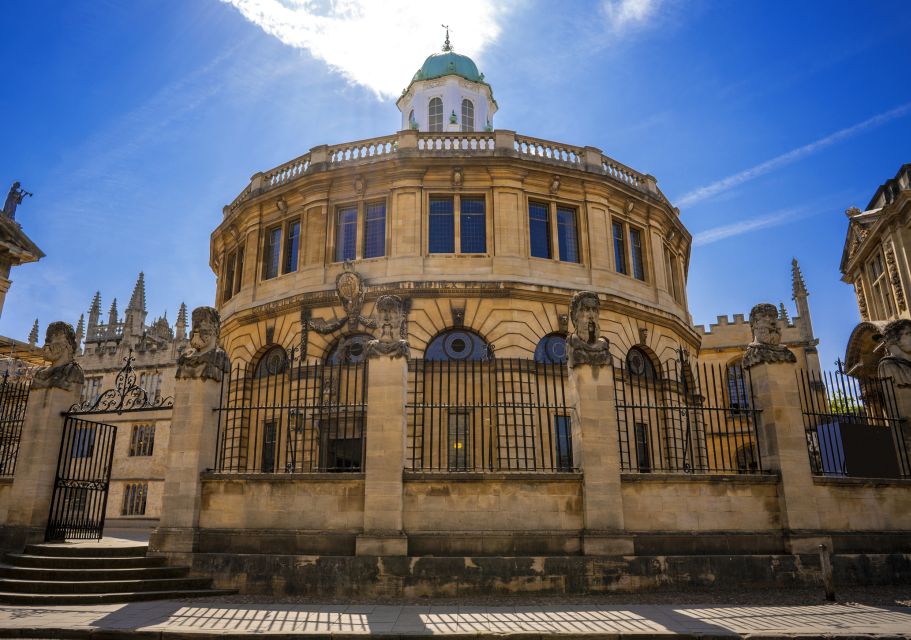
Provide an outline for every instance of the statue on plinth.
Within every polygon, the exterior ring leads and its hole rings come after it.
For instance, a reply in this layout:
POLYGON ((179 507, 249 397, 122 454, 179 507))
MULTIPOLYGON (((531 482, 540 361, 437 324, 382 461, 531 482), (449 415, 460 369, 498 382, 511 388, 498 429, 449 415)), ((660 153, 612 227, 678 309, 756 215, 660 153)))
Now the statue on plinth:
POLYGON ((596 293, 588 291, 574 293, 570 307, 570 316, 574 329, 568 340, 568 363, 570 368, 580 364, 588 364, 594 366, 603 366, 610 361, 609 343, 607 339, 600 335, 600 299, 596 293))
POLYGON ((17 207, 23 200, 26 196, 31 197, 33 194, 24 190, 20 186, 20 181, 14 182, 9 191, 2 211, 3 215, 14 220, 17 207))
POLYGON ((877 373, 880 378, 891 378, 897 387, 911 387, 911 320, 905 319, 898 319, 888 323, 883 330, 881 335, 882 343, 888 354, 879 361, 877 373))
POLYGON ((781 338, 781 330, 778 324, 779 312, 775 305, 767 303, 759 303, 750 312, 749 321, 752 333, 752 341, 748 346, 742 362, 743 369, 747 369, 762 363, 796 363, 796 356, 785 346, 780 344, 781 338))
POLYGON ((68 390, 80 390, 84 380, 84 375, 81 367, 74 359, 77 348, 76 336, 73 327, 65 322, 58 321, 48 324, 43 351, 46 358, 51 361, 51 365, 40 369, 35 373, 32 383, 32 389, 41 389, 58 388, 68 390))
POLYGON ((230 370, 228 356, 218 345, 220 330, 220 318, 217 310, 211 307, 204 306, 195 308, 192 313, 192 329, 188 348, 184 350, 178 358, 176 379, 197 379, 222 381, 224 374, 230 370))
POLYGON ((376 323, 380 332, 379 337, 367 342, 367 357, 382 355, 408 358, 410 354, 409 346, 407 342, 407 326, 405 322, 405 306, 403 301, 398 295, 383 295, 376 301, 375 310, 376 323))

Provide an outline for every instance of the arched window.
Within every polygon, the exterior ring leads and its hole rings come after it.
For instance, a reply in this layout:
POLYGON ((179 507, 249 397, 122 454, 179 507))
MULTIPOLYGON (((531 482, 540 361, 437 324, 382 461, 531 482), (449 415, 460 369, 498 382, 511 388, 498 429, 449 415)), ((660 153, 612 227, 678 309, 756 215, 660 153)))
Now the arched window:
POLYGON ((739 358, 728 364, 726 371, 726 385, 727 389, 729 406, 732 412, 745 411, 750 410, 750 401, 748 392, 746 379, 739 358))
POLYGON ((258 362, 254 374, 256 378, 261 378, 280 374, 284 372, 287 365, 287 355, 284 348, 278 345, 272 347, 264 353, 258 362))
POLYGON ((536 347, 534 356, 535 362, 554 364, 562 364, 567 362, 566 335, 561 333, 551 333, 546 335, 541 339, 536 347))
POLYGON ((626 367, 628 372, 632 375, 643 377, 649 379, 655 379, 655 367, 652 359, 643 349, 634 346, 630 348, 626 356, 626 367))
POLYGON ((408 124, 410 128, 414 128, 416 124, 415 115, 415 113, 413 109, 411 109, 409 115, 408 120, 408 124))
POLYGON ((434 132, 439 132, 443 131, 443 104, 441 98, 434 98, 430 100, 428 114, 429 131, 434 132))
POLYGON ((450 329, 439 334, 431 340, 426 349, 424 359, 437 361, 454 360, 476 361, 491 359, 491 350, 486 342, 478 335, 470 331, 462 329, 450 329))
POLYGON ((466 132, 474 132, 474 107, 472 102, 467 99, 463 99, 461 108, 462 110, 461 131, 466 132))
POLYGON ((366 344, 374 337, 368 334, 350 334, 352 335, 342 336, 329 350, 325 360, 326 364, 354 364, 362 362, 366 356, 366 344))

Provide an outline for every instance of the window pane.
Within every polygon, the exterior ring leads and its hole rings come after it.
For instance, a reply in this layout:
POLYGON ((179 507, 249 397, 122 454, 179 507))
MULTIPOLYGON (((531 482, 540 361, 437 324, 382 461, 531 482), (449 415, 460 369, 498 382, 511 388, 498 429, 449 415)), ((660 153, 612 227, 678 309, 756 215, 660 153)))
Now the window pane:
POLYGON ((338 214, 336 233, 336 261, 354 260, 356 256, 357 207, 348 207, 339 209, 338 214))
POLYGON ((530 247, 531 256, 543 258, 551 258, 550 245, 550 229, 548 217, 548 207, 546 204, 529 202, 529 211, 530 247))
POLYGON ((462 100, 462 119, 461 130, 464 132, 474 132, 474 112, 473 103, 467 99, 462 100))
POLYGON ((234 282, 234 294, 238 293, 242 285, 244 261, 244 248, 240 247, 237 254, 236 268, 234 282))
POLYGON ((236 253, 231 251, 226 258, 225 270, 223 274, 223 301, 227 301, 232 297, 234 288, 236 253))
POLYGON ((623 274, 628 274, 626 259, 626 250, 623 232, 623 227, 621 223, 617 222, 612 223, 614 241, 615 267, 617 272, 623 274))
POLYGON ((382 257, 385 253, 385 240, 386 222, 385 202, 369 203, 366 210, 365 233, 364 258, 382 257))
POLYGON ((454 253, 454 210, 452 198, 430 198, 429 225, 429 253, 454 253))
POLYGON ((577 232, 575 211, 571 209, 557 208, 557 214, 558 232, 559 260, 567 262, 579 262, 577 232))
POLYGON ((573 468, 572 447, 571 426, 571 419, 569 415, 561 414, 554 415, 554 440, 556 457, 557 471, 571 471, 573 468))
POLYGON ((274 278, 278 275, 279 255, 281 236, 281 227, 276 227, 267 231, 266 242, 264 257, 263 278, 266 279, 274 278))
POLYGON ((645 281, 645 274, 643 257, 641 239, 641 233, 638 229, 630 228, 630 242, 632 262, 633 272, 633 276, 637 279, 645 281))
POLYGON ((461 216, 460 223, 460 240, 462 253, 486 253, 486 233, 485 200, 481 198, 466 198, 462 197, 460 203, 461 216))
POLYGON ((437 98, 433 98, 430 102, 428 115, 429 131, 434 132, 438 132, 443 131, 443 104, 441 99, 437 98))
POLYGON ((288 233, 286 241, 284 266, 283 267, 283 273, 289 273, 297 270, 300 238, 300 222, 293 222, 288 225, 288 233))

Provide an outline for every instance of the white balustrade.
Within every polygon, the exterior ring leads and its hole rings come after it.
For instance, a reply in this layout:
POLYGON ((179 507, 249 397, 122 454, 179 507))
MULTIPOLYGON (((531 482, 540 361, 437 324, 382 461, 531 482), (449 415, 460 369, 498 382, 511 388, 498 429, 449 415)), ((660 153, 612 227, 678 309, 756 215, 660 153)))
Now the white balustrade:
POLYGON ((461 155, 461 152, 468 153, 492 153, 495 146, 494 136, 490 133, 423 133, 418 140, 418 151, 435 152, 451 152, 461 155))
POLYGON ((626 166, 605 156, 602 159, 602 169, 610 176, 631 186, 638 188, 644 188, 643 179, 642 175, 626 166))
POLYGON ((274 188, 302 175, 306 172, 310 164, 310 155, 306 154, 294 160, 269 171, 264 174, 264 190, 268 190, 274 188))
POLYGON ((527 156, 537 159, 548 160, 577 167, 583 165, 584 152, 582 148, 526 137, 517 137, 513 149, 521 156, 527 156))
POLYGON ((333 146, 329 147, 329 163, 335 165, 362 161, 384 156, 389 156, 397 150, 397 139, 395 135, 386 137, 333 146))

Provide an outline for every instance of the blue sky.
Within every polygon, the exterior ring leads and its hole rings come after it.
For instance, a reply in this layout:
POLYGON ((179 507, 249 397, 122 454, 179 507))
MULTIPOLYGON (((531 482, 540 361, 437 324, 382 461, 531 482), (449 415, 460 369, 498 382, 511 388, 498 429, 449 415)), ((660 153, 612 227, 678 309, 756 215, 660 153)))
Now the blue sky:
POLYGON ((36 195, 21 206, 17 219, 48 256, 39 263, 16 268, 0 324, 0 333, 24 339, 35 319, 76 321, 100 289, 105 313, 115 295, 122 312, 140 269, 146 273, 149 314, 174 316, 181 300, 192 306, 213 303, 215 280, 208 266, 209 234, 252 173, 284 162, 319 144, 345 142, 394 132, 400 120, 393 101, 422 61, 442 44, 441 22, 451 23, 454 48, 475 58, 500 103, 495 126, 566 143, 595 146, 621 162, 654 175, 695 237, 688 288, 694 322, 709 323, 719 314, 744 313, 759 301, 790 302, 790 259, 798 256, 804 271, 824 366, 835 360, 859 317, 849 285, 841 283, 838 267, 846 226, 845 208, 866 205, 876 188, 908 161, 911 144, 911 11, 906 2, 783 2, 640 0, 600 0, 567 2, 466 0, 460 3, 352 0, 145 0, 68 3, 33 0, 4 7, 7 29, 0 45, 6 82, 0 98, 4 126, 0 178, 4 190, 15 178, 36 195))

